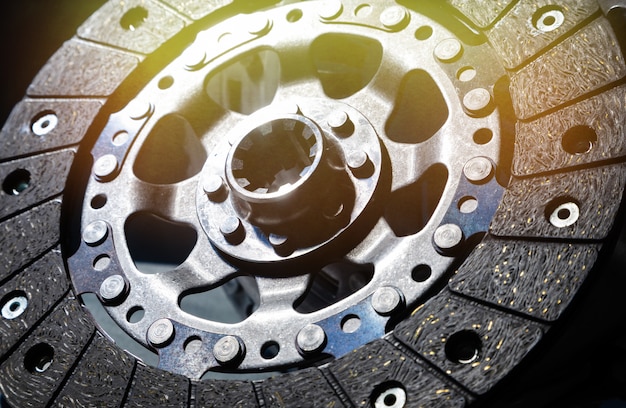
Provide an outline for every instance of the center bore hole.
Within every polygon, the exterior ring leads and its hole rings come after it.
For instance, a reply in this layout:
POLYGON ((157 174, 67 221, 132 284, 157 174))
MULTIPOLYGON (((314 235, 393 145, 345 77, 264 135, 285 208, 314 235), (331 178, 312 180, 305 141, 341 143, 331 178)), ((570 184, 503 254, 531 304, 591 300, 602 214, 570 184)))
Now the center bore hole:
POLYGON ((232 170, 237 183, 248 191, 256 193, 273 193, 286 186, 295 184, 309 172, 319 149, 314 132, 307 124, 295 119, 279 119, 264 124, 256 128, 242 139, 234 152, 232 162, 232 170))

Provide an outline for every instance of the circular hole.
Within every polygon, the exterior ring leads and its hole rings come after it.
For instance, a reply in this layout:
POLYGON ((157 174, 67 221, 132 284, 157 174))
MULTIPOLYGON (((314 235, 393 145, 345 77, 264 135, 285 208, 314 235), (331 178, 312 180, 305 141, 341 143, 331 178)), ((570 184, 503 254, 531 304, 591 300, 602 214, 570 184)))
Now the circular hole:
POLYGON ((455 333, 446 341, 445 348, 445 353, 448 360, 458 364, 469 364, 474 362, 479 359, 482 343, 478 334, 473 331, 466 330, 455 333))
POLYGON ((568 227, 576 223, 580 216, 580 207, 575 201, 567 197, 560 197, 550 202, 546 208, 546 217, 550 223, 552 225, 557 228, 561 228, 568 227))
POLYGON ((184 348, 185 353, 191 354, 195 353, 201 349, 202 347, 202 341, 200 337, 196 336, 190 336, 185 342, 183 346, 184 348))
POLYGON ((468 214, 474 212, 478 207, 478 202, 476 198, 469 196, 467 196, 460 199, 458 204, 458 208, 460 212, 464 214, 468 214))
POLYGON ((148 10, 142 7, 134 7, 125 13, 120 20, 120 25, 126 30, 130 31, 134 31, 142 25, 146 20, 148 16, 148 10))
POLYGON ((407 400, 406 391, 400 383, 393 381, 386 382, 377 386, 372 394, 371 398, 374 402, 374 408, 402 408, 406 406, 407 400))
POLYGON ((100 209, 104 207, 106 205, 107 201, 107 196, 103 194, 99 194, 95 196, 92 199, 90 204, 93 209, 100 209))
POLYGON ((14 319, 22 315, 26 310, 28 306, 28 300, 26 294, 22 291, 14 291, 5 296, 2 301, 1 306, 0 312, 3 318, 10 320, 14 319))
POLYGON ((6 194, 17 196, 26 190, 30 185, 31 177, 30 172, 24 169, 17 169, 9 174, 5 179, 2 185, 3 189, 6 194))
POLYGON ((104 254, 97 257, 96 257, 93 263, 93 266, 94 270, 98 271, 102 271, 108 268, 111 262, 111 260, 109 256, 104 254))
POLYGON ((42 373, 46 371, 53 362, 54 350, 49 344, 43 343, 39 343, 28 350, 25 355, 24 360, 24 368, 31 373, 42 373))
POLYGON ((165 76, 159 80, 158 85, 159 88, 163 90, 170 88, 173 85, 174 81, 173 77, 168 75, 169 76, 165 76))
POLYGON ((261 348, 261 357, 267 360, 275 358, 278 354, 280 350, 280 348, 277 342, 273 341, 269 341, 265 343, 264 343, 261 348))
POLYGON ((112 141, 113 145, 117 146, 121 146, 127 143, 130 137, 127 131, 120 131, 113 136, 112 141))
POLYGON ((372 10, 372 9, 371 5, 367 4, 362 4, 358 6, 357 6, 354 13, 356 17, 363 18, 367 17, 371 14, 372 10))
POLYGON ((489 129, 485 128, 483 128, 476 131, 473 136, 473 139, 476 144, 483 145, 488 143, 492 140, 493 136, 493 132, 489 129))
POLYGON ((127 321, 132 324, 137 323, 141 321, 145 315, 145 310, 140 306, 136 306, 129 309, 129 310, 126 317, 127 321))
POLYGON ((351 314, 344 317, 341 322, 341 329, 346 333, 353 333, 357 331, 360 327, 361 325, 361 320, 357 315, 351 314))
POLYGON ((287 21, 293 23, 298 21, 302 18, 303 14, 302 10, 298 9, 294 9, 289 12, 286 17, 287 21))
POLYGON ((427 265, 423 264, 413 267, 411 275, 413 280, 417 282, 423 282, 427 281, 430 277, 432 273, 432 272, 431 268, 427 265))
POLYGON ((475 78, 476 74, 476 70, 472 67, 468 66, 460 68, 457 72, 457 77, 460 81, 464 82, 468 82, 475 78))
POLYGON ((421 26, 423 27, 418 28, 415 33, 415 38, 421 41, 427 40, 427 39, 431 37, 433 33, 433 29, 429 26, 421 26))
POLYGON ((51 132, 57 126, 58 122, 58 118, 54 112, 50 111, 45 111, 36 116, 31 125, 31 130, 35 135, 40 136, 44 136, 51 132))
POLYGON ((582 125, 575 126, 567 130, 563 135, 561 141, 563 149, 568 153, 573 155, 584 154, 590 152, 597 141, 597 134, 592 128, 582 125))
POLYGON ((553 31, 559 28, 565 22, 565 17, 561 8, 556 6, 547 6, 539 9, 535 12, 532 18, 532 23, 535 28, 540 31, 545 33, 553 31))

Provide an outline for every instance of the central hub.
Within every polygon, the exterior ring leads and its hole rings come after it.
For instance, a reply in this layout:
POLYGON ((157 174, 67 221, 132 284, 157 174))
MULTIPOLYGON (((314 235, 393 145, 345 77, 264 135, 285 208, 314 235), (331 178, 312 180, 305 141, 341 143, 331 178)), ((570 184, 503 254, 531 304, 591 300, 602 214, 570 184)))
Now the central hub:
POLYGON ((231 190, 234 207, 240 217, 263 229, 268 233, 288 234, 289 224, 306 217, 315 217, 311 213, 314 201, 310 200, 311 194, 324 194, 324 179, 336 178, 337 169, 342 167, 343 163, 341 152, 324 134, 317 124, 310 119, 301 115, 287 114, 261 124, 245 134, 233 144, 226 161, 226 180, 231 190))
POLYGON ((205 231, 213 244, 225 253, 236 258, 253 261, 276 261, 298 257, 330 243, 352 224, 370 202, 380 175, 381 151, 376 133, 367 120, 356 110, 340 102, 314 99, 301 101, 296 109, 289 109, 289 113, 279 112, 278 108, 270 106, 251 115, 234 128, 210 154, 201 174, 197 198, 198 216, 205 231), (341 124, 336 124, 338 116, 343 119, 341 124))

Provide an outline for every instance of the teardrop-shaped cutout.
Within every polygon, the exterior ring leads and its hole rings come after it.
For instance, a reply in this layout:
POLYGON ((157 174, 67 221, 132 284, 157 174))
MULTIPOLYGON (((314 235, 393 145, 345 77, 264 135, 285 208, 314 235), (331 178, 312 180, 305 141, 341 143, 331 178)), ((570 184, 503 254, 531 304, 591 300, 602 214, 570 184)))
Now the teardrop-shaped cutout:
POLYGON ((394 108, 386 124, 385 130, 388 137, 395 142, 415 144, 424 142, 434 135, 445 123, 449 114, 446 102, 439 88, 431 76, 423 70, 415 70, 406 74, 402 81, 394 104, 394 108))
POLYGON ((197 231, 189 225, 177 223, 167 220, 150 213, 137 213, 130 216, 125 222, 125 232, 127 244, 132 260, 139 271, 150 274, 165 272, 175 269, 185 261, 195 246, 197 239, 197 231))
POLYGON ((382 60, 383 50, 381 44, 375 40, 358 36, 343 34, 327 34, 319 37, 312 43, 311 48, 312 59, 325 93, 329 98, 340 99, 348 97, 364 88, 372 79, 378 70, 382 60))
POLYGON ((391 193, 385 212, 385 219, 393 231, 396 236, 400 237, 412 235, 417 233, 423 229, 431 218, 437 207, 443 194, 448 178, 448 172, 446 167, 440 164, 436 164, 425 171, 421 177, 416 181, 391 193))
POLYGON ((174 114, 164 116, 159 120, 150 133, 141 147, 133 168, 135 175, 145 182, 156 184, 171 184, 185 180, 197 174, 202 168, 206 159, 207 155, 205 150, 190 124, 184 117, 174 114))
POLYGON ((266 49, 255 51, 244 56, 235 61, 216 70, 207 78, 206 91, 210 98, 226 109, 244 114, 250 114, 272 103, 280 82, 281 70, 280 60, 278 54, 271 50, 266 49))

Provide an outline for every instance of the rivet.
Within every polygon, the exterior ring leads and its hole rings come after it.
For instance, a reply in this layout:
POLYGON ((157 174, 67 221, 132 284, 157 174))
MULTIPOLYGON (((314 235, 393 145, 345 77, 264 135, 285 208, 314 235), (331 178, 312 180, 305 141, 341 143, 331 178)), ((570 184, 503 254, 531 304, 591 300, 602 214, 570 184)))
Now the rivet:
POLYGON ((433 238, 434 243, 438 249, 443 251, 452 250, 459 246, 463 240, 463 233, 461 229, 458 225, 454 224, 445 224, 438 227, 435 232, 433 238))
POLYGON ((356 150, 348 153, 346 160, 348 166, 356 178, 365 178, 369 177, 373 174, 374 166, 366 152, 362 150, 356 150))
POLYGON ((394 6, 386 8, 380 15, 380 21, 382 25, 386 28, 390 30, 398 30, 404 27, 408 23, 409 19, 409 15, 406 9, 400 6, 394 6))
POLYGON ((105 154, 97 159, 94 164, 93 168, 93 172, 97 180, 102 181, 106 180, 110 178, 114 175, 118 168, 118 164, 117 157, 112 154, 105 154))
POLYGON ((210 175, 205 177, 202 184, 203 189, 205 193, 211 201, 216 202, 221 202, 226 198, 227 194, 227 190, 223 179, 218 175, 210 175))
POLYGON ((396 288, 386 286, 377 289, 372 296, 371 301, 372 306, 376 312, 382 315, 387 315, 391 314, 398 309, 402 301, 402 297, 396 288))
POLYGON ((449 38, 442 41, 435 47, 434 53, 437 59, 443 62, 451 62, 460 56, 463 50, 462 44, 458 40, 453 38, 449 38))
POLYGON ((238 245, 244 240, 245 236, 245 230, 239 218, 235 216, 229 216, 223 220, 219 227, 220 231, 229 244, 238 245))
POLYGON ((353 134, 354 130, 354 123, 350 119, 349 115, 345 111, 341 110, 335 110, 329 114, 327 118, 327 123, 333 131, 333 132, 342 137, 347 137, 353 134))
POLYGON ((341 14, 343 10, 343 6, 341 1, 335 0, 327 0, 322 3, 319 7, 319 14, 322 19, 327 20, 332 20, 337 18, 341 14))
POLYGON ((99 290, 100 295, 105 302, 113 302, 118 300, 126 293, 127 289, 127 284, 122 275, 112 275, 106 278, 102 283, 99 290))
POLYGON ((244 347, 236 337, 228 335, 219 339, 215 344, 213 348, 213 354, 218 363, 222 365, 226 365, 235 363, 242 358, 245 352, 244 347))
POLYGON ((465 165, 463 169, 464 174, 466 178, 470 181, 474 183, 480 183, 485 181, 489 179, 493 173, 493 166, 491 162, 488 158, 484 157, 476 157, 469 160, 465 165))
POLYGON ((87 245, 94 246, 101 244, 108 236, 108 227, 105 221, 99 220, 91 223, 86 226, 83 232, 82 236, 83 240, 87 245))
POLYGON ((174 327, 171 321, 168 319, 163 318, 156 321, 152 324, 148 330, 147 336, 150 343, 155 347, 163 347, 167 345, 172 339, 174 337, 175 331, 174 327))
POLYGON ((255 14, 250 16, 249 22, 247 26, 248 32, 253 35, 262 35, 268 32, 271 28, 272 23, 268 18, 258 14, 255 14))
POLYGON ((482 115, 487 113, 489 108, 491 104, 491 95, 487 89, 481 88, 477 88, 468 92, 463 98, 463 105, 467 110, 470 113, 474 115, 482 115))
POLYGON ((326 343, 326 333, 321 326, 314 324, 308 324, 297 333, 296 340, 297 347, 301 354, 308 354, 320 351, 326 343))

